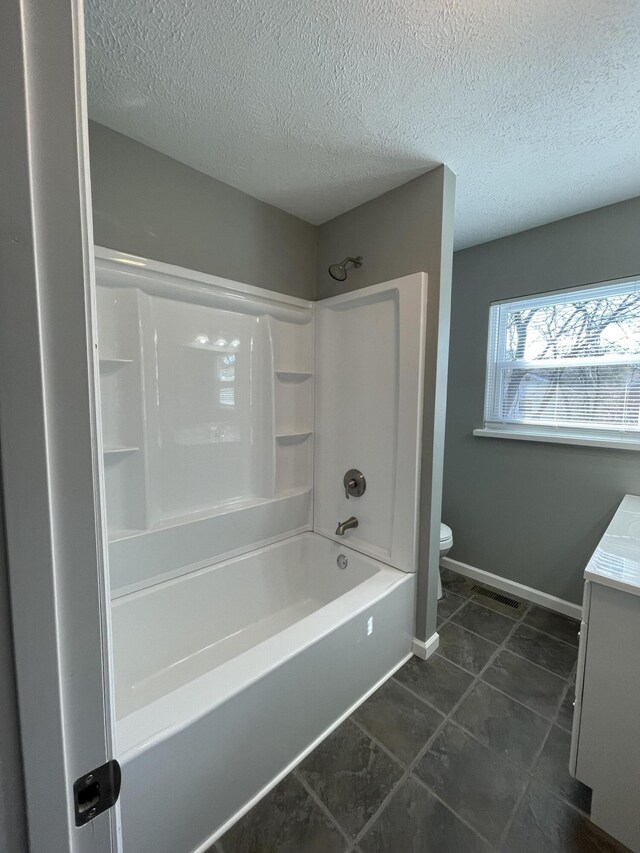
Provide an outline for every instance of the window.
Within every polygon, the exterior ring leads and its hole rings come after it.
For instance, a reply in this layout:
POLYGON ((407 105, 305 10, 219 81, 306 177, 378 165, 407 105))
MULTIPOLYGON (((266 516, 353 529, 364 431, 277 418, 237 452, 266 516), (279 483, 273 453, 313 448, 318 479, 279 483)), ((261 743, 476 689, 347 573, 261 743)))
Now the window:
POLYGON ((598 285, 498 303, 491 305, 485 401, 485 428, 475 434, 539 439, 640 448, 640 280, 598 285))

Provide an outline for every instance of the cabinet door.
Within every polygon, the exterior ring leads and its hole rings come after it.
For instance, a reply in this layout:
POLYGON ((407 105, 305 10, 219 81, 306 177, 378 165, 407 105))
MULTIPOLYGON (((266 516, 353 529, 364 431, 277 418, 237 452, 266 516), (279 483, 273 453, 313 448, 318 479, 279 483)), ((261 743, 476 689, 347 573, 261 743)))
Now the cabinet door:
POLYGON ((587 651, 588 624, 591 594, 591 584, 587 580, 584 587, 582 618, 579 634, 579 648, 577 665, 571 747, 569 763, 569 772, 575 777, 580 733, 580 727, 585 664, 587 651))
POLYGON ((578 779, 593 789, 591 816, 593 822, 633 850, 640 850, 640 822, 638 818, 638 792, 640 780, 640 664, 638 653, 640 646, 640 596, 592 582, 591 587, 586 650, 579 716, 578 746, 575 771, 578 779))

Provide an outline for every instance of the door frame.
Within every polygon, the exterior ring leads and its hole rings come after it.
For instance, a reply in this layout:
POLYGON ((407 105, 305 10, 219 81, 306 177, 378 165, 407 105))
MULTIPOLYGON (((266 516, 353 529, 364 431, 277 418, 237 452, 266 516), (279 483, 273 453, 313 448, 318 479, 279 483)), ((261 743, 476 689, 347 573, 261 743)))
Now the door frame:
POLYGON ((94 356, 95 315, 82 0, 8 0, 3 4, 0 46, 2 137, 0 220, 0 428, 8 565, 30 853, 110 853, 119 849, 118 809, 110 809, 79 829, 74 824, 73 781, 112 758, 114 722, 110 688, 109 637, 100 432, 97 416, 98 370, 94 356))

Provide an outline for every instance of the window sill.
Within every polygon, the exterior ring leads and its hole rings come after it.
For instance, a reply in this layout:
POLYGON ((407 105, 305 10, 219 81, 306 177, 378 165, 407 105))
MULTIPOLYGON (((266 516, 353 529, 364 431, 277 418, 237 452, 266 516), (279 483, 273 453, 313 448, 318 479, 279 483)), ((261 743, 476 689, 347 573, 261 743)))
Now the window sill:
POLYGON ((477 437, 507 439, 536 442, 560 444, 640 451, 640 438, 631 438, 627 439, 595 434, 591 436, 580 436, 567 433, 550 433, 502 429, 483 429, 473 429, 473 435, 477 437))

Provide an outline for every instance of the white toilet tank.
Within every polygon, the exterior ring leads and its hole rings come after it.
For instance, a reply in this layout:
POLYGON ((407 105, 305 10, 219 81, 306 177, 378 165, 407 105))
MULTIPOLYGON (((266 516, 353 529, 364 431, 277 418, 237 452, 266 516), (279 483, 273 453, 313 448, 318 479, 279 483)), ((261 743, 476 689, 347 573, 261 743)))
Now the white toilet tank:
POLYGON ((451 548, 453 544, 453 536, 451 528, 442 522, 440 528, 440 557, 445 556, 451 548))
MULTIPOLYGON (((450 550, 453 544, 453 536, 451 528, 447 525, 441 522, 440 529, 440 558, 444 557, 450 550)), ((440 574, 438 575, 438 600, 442 598, 442 588, 440 574)))

